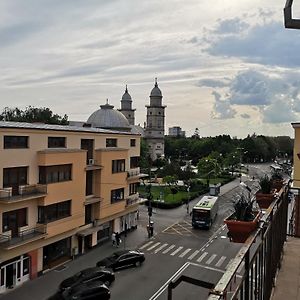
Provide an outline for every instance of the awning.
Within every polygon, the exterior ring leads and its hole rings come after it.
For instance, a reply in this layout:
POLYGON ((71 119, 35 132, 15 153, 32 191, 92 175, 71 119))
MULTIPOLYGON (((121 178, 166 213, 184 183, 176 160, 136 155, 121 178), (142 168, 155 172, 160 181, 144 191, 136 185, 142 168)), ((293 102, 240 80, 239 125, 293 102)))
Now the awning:
POLYGON ((88 235, 93 234, 93 233, 104 229, 110 226, 108 225, 110 224, 101 224, 101 225, 90 227, 82 230, 78 232, 77 233, 78 236, 80 236, 84 237, 88 235))

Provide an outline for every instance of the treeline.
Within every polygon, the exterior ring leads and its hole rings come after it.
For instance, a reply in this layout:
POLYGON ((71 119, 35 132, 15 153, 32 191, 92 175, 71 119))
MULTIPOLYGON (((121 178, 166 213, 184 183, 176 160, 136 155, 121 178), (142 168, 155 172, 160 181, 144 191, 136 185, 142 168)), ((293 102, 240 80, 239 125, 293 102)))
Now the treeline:
POLYGON ((221 135, 214 137, 195 138, 171 137, 165 137, 165 157, 171 161, 178 160, 192 160, 193 164, 196 165, 200 159, 210 156, 216 158, 220 156, 224 159, 227 157, 235 157, 246 163, 274 161, 275 158, 291 159, 293 154, 293 146, 294 140, 288 136, 268 137, 270 136, 256 135, 254 134, 243 139, 232 138, 228 135, 221 135))

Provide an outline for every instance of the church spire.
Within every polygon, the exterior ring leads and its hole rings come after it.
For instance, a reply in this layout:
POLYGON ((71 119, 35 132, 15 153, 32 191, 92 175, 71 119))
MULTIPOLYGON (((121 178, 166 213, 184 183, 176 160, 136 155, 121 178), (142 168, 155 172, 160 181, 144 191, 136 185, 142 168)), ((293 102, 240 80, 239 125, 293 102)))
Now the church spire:
POLYGON ((126 83, 125 93, 128 93, 127 85, 126 83))
POLYGON ((155 77, 155 87, 158 87, 157 81, 157 77, 155 77))

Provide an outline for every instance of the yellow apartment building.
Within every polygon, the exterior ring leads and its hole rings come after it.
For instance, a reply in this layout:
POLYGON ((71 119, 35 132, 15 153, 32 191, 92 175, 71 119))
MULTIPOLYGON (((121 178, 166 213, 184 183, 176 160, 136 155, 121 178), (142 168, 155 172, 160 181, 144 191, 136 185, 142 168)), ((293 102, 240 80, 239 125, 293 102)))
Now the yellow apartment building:
POLYGON ((140 153, 140 135, 125 131, 86 127, 52 125, 9 122, 0 122, 0 293, 11 287, 17 286, 74 256, 82 254, 88 249, 110 238, 112 231, 121 232, 137 226, 137 212, 140 201, 137 189, 141 175, 138 164, 140 153))

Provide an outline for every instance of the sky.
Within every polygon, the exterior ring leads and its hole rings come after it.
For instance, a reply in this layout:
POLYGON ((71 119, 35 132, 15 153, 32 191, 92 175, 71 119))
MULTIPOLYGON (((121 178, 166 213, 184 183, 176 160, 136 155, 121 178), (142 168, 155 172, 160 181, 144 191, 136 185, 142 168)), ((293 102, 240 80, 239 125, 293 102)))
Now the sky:
MULTIPOLYGON (((255 133, 272 136, 285 135, 293 136, 292 122, 300 122, 300 30, 285 29, 283 25, 283 8, 286 0, 215 0, 126 0, 0 0, 0 112, 6 107, 18 107, 23 109, 30 105, 36 107, 48 107, 55 113, 69 115, 69 120, 86 121, 90 115, 109 99, 109 103, 118 108, 127 83, 136 111, 136 124, 143 125, 146 119, 145 105, 149 105, 149 97, 156 76, 163 95, 163 104, 167 105, 165 130, 173 126, 180 126, 189 137, 198 127, 200 136, 213 136, 225 134, 242 138, 255 133)), ((300 3, 294 3, 294 17, 300 16, 300 3)))

